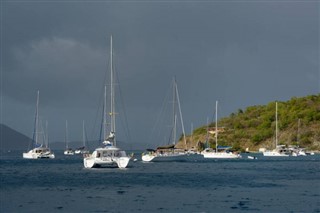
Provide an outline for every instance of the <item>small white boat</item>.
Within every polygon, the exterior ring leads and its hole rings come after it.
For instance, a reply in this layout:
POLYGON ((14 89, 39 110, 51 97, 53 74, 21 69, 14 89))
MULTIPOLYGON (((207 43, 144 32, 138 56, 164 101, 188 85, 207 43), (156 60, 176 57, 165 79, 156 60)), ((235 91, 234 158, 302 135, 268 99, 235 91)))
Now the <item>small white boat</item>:
POLYGON ((45 147, 38 147, 36 148, 35 148, 26 153, 23 153, 23 158, 28 159, 35 159, 48 158, 52 159, 55 158, 54 152, 53 154, 50 149, 45 147))
POLYGON ((70 148, 69 148, 64 151, 64 155, 74 155, 74 151, 70 148))
POLYGON ((152 160, 157 159, 161 161, 171 161, 178 160, 181 156, 185 156, 187 154, 185 150, 177 149, 175 147, 176 142, 177 122, 177 115, 179 115, 180 119, 181 126, 183 134, 183 138, 185 145, 186 143, 185 132, 184 127, 181 109, 180 105, 178 89, 176 79, 174 78, 172 83, 173 95, 172 104, 173 102, 173 118, 172 129, 170 132, 170 141, 169 143, 170 145, 159 147, 155 150, 151 149, 147 149, 147 152, 143 153, 142 156, 142 161, 147 162, 154 161, 152 160), (179 114, 177 113, 177 109, 179 110, 179 114))
POLYGON ((284 145, 277 145, 277 147, 275 149, 271 150, 265 150, 267 151, 263 152, 263 156, 270 157, 287 157, 289 156, 289 152, 285 147, 284 145))
POLYGON ((241 158, 241 155, 237 153, 230 151, 227 150, 219 151, 219 148, 218 151, 217 151, 211 148, 206 148, 205 150, 200 153, 205 157, 203 158, 225 159, 234 159, 241 158))
POLYGON ((66 119, 66 125, 65 140, 66 148, 64 152, 64 155, 74 155, 74 151, 70 148, 69 148, 68 133, 68 123, 66 119))
POLYGON ((75 154, 88 154, 90 153, 89 150, 86 149, 86 134, 85 127, 85 123, 83 120, 83 129, 82 134, 83 146, 75 150, 75 154))
POLYGON ((105 85, 104 97, 103 118, 103 133, 104 140, 102 143, 102 147, 96 148, 92 154, 84 154, 83 164, 85 168, 89 168, 109 166, 116 166, 119 168, 126 168, 131 158, 127 156, 125 151, 122 151, 120 148, 116 147, 116 136, 115 132, 116 128, 115 121, 115 103, 114 96, 115 98, 114 90, 114 86, 113 79, 114 81, 113 64, 113 54, 112 39, 112 35, 110 44, 111 48, 110 58, 111 64, 110 74, 111 74, 110 80, 111 92, 110 103, 111 101, 110 113, 108 113, 110 116, 110 132, 107 137, 107 124, 106 119, 107 115, 106 108, 107 104, 106 102, 107 90, 105 85))
POLYGON ((305 148, 303 148, 299 146, 300 142, 300 124, 301 122, 299 118, 298 121, 298 129, 297 133, 298 131, 297 138, 297 145, 295 146, 289 146, 289 151, 290 151, 292 156, 296 157, 301 156, 305 156, 307 155, 305 151, 305 148))
POLYGON ((47 142, 44 147, 44 141, 46 141, 43 131, 40 131, 39 118, 39 92, 38 90, 37 95, 36 109, 35 118, 35 123, 33 136, 32 145, 33 148, 27 152, 23 153, 23 158, 28 159, 35 159, 48 158, 52 159, 56 157, 55 156, 53 152, 52 153, 50 149, 48 146, 48 140, 47 138, 47 142), (42 142, 39 141, 42 139, 42 142))
POLYGON ((276 124, 276 132, 275 145, 275 149, 271 150, 266 150, 263 152, 263 156, 268 157, 287 157, 289 156, 289 152, 285 147, 284 145, 278 145, 278 105, 276 101, 276 120, 275 118, 276 124))
POLYGON ((147 162, 153 161, 155 159, 158 161, 171 161, 178 160, 186 155, 186 152, 182 151, 184 150, 175 149, 173 144, 168 146, 164 147, 158 147, 157 150, 147 149, 145 153, 142 153, 142 161, 147 162))
POLYGON ((217 123, 218 123, 217 119, 217 115, 218 101, 216 101, 216 110, 215 115, 216 113, 215 120, 215 131, 212 131, 215 135, 216 148, 215 149, 209 148, 207 148, 201 152, 204 158, 223 159, 234 159, 241 158, 241 155, 236 152, 234 152, 229 149, 233 148, 229 146, 223 147, 225 146, 219 146, 218 143, 218 128, 217 123))
POLYGON ((259 159, 255 156, 247 156, 248 159, 259 159))

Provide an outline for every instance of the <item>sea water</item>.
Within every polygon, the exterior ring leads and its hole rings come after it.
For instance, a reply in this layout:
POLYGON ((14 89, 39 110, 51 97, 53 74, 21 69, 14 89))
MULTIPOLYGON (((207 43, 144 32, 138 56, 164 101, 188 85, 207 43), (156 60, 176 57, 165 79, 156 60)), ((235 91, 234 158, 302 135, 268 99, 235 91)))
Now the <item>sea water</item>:
POLYGON ((22 159, 22 152, 1 153, 1 165, 1 212, 307 212, 320 212, 320 155, 300 157, 283 157, 265 158, 260 154, 256 154, 258 159, 253 160, 244 155, 242 159, 219 160, 205 159, 200 155, 190 155, 175 161, 153 162, 145 163, 141 161, 141 153, 137 153, 134 157, 138 161, 131 161, 126 169, 111 168, 87 169, 83 168, 83 161, 81 156, 65 156, 56 150, 56 159, 46 159, 32 160, 22 159))

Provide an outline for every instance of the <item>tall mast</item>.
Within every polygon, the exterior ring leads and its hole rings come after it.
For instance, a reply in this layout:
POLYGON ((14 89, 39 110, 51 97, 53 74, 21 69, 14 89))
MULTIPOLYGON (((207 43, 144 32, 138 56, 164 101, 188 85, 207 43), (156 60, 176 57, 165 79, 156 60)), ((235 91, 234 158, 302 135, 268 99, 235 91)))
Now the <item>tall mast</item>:
POLYGON ((83 131, 82 135, 83 141, 83 145, 85 148, 86 143, 85 145, 85 122, 83 119, 83 131))
POLYGON ((275 141, 276 145, 276 149, 278 145, 278 105, 276 101, 276 139, 275 141))
POLYGON ((217 115, 218 101, 216 101, 216 110, 215 115, 216 113, 215 120, 215 136, 216 148, 216 152, 218 152, 218 138, 217 140, 218 136, 218 132, 217 121, 217 115))
POLYGON ((46 119, 46 148, 50 148, 49 145, 49 139, 48 126, 48 122, 46 119))
POLYGON ((300 117, 298 120, 298 125, 297 138, 297 143, 299 146, 300 138, 300 117))
POLYGON ((209 148, 210 148, 209 141, 209 119, 207 116, 207 127, 206 140, 206 147, 209 148))
POLYGON ((193 142, 193 123, 191 123, 191 138, 190 139, 192 145, 193 142))
POLYGON ((65 137, 66 149, 70 148, 68 146, 68 123, 66 119, 65 126, 66 124, 65 137))
POLYGON ((183 133, 183 137, 185 146, 187 146, 186 139, 185 134, 186 136, 185 132, 183 119, 182 114, 180 102, 178 89, 177 84, 175 81, 176 89, 176 94, 178 105, 179 112, 180 116, 181 124, 183 133))
POLYGON ((106 132, 107 124, 106 118, 107 114, 106 110, 107 102, 106 104, 107 100, 107 87, 105 84, 104 91, 104 100, 103 115, 103 140, 106 140, 107 138, 107 130, 106 132))
POLYGON ((114 93, 115 95, 114 86, 113 80, 114 82, 113 69, 113 45, 112 36, 111 34, 110 45, 110 78, 111 84, 110 82, 111 102, 110 110, 111 122, 111 133, 114 134, 113 145, 116 146, 115 133, 115 100, 114 93))
POLYGON ((173 106, 173 122, 172 120, 173 124, 173 131, 172 135, 173 133, 172 137, 173 135, 172 140, 173 140, 172 143, 175 144, 176 138, 176 108, 175 103, 176 105, 175 101, 176 103, 176 80, 174 76, 173 83, 173 104, 172 102, 173 106))
POLYGON ((36 110, 35 117, 34 136, 34 141, 36 146, 38 143, 38 136, 39 132, 38 134, 39 128, 39 114, 38 110, 39 106, 39 91, 38 89, 37 94, 36 110))

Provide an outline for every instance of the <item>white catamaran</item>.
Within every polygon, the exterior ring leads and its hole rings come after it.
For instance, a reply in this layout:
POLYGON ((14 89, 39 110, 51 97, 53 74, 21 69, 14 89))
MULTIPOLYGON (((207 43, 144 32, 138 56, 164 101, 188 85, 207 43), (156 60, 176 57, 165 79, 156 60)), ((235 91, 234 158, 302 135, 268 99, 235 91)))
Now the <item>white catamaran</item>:
POLYGON ((51 159, 55 158, 55 156, 53 152, 52 153, 50 149, 48 146, 48 141, 47 144, 43 144, 46 140, 43 131, 40 131, 39 114, 39 92, 38 90, 37 95, 36 109, 35 118, 34 128, 32 144, 32 149, 29 151, 25 153, 23 153, 23 158, 28 159, 32 159, 51 158, 51 159))
POLYGON ((176 80, 174 77, 173 84, 173 119, 172 132, 171 130, 172 135, 170 136, 171 140, 171 144, 170 145, 158 147, 156 150, 151 149, 147 149, 145 153, 142 154, 142 160, 146 162, 150 162, 156 158, 170 158, 171 160, 181 156, 184 156, 186 154, 185 150, 175 148, 176 142, 177 118, 177 107, 178 107, 183 135, 184 144, 186 145, 186 141, 184 127, 181 109, 178 90, 176 80))
POLYGON ((285 157, 289 156, 288 150, 285 147, 285 145, 278 145, 278 105, 276 101, 276 129, 275 134, 276 132, 275 141, 275 149, 271 150, 267 150, 263 152, 263 155, 269 157, 285 157))
POLYGON ((106 130, 107 124, 106 119, 107 115, 106 108, 106 85, 105 88, 104 96, 103 131, 104 140, 102 143, 103 147, 96 148, 92 154, 87 154, 84 158, 84 167, 87 168, 99 167, 108 166, 117 166, 120 168, 126 168, 131 158, 127 156, 125 151, 122 150, 116 146, 116 131, 115 126, 116 128, 115 121, 116 121, 115 116, 116 115, 115 110, 115 94, 114 87, 113 58, 113 54, 112 37, 111 35, 110 48, 110 62, 111 66, 110 75, 111 75, 110 79, 111 83, 110 82, 111 95, 110 99, 111 104, 110 111, 109 116, 110 114, 111 125, 110 123, 111 129, 109 135, 107 135, 107 128, 106 130))
POLYGON ((211 158, 228 159, 241 158, 240 154, 231 151, 230 148, 232 147, 226 147, 218 146, 218 132, 217 119, 217 115, 218 101, 216 101, 216 105, 215 120, 215 132, 214 130, 215 138, 216 147, 215 149, 209 148, 207 148, 200 153, 205 157, 203 158, 211 158))

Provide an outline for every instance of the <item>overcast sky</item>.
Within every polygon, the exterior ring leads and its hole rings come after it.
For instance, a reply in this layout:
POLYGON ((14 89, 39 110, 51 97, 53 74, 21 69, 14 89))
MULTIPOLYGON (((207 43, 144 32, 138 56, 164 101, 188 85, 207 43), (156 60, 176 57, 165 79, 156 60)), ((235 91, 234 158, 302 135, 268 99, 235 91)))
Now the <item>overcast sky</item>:
POLYGON ((231 113, 251 105, 262 105, 275 100, 285 101, 294 96, 302 96, 320 93, 319 48, 319 13, 320 7, 318 1, 186 1, 146 1, 15 1, 1 1, 1 122, 31 137, 32 136, 36 97, 36 91, 40 89, 40 117, 49 122, 49 132, 51 141, 63 141, 65 132, 65 119, 69 124, 69 139, 74 140, 81 140, 82 132, 82 120, 85 120, 90 140, 97 138, 97 119, 100 123, 101 96, 105 77, 108 70, 110 46, 109 40, 112 33, 115 56, 115 63, 131 135, 131 139, 125 139, 120 127, 117 128, 119 140, 131 140, 130 143, 147 143, 156 145, 160 142, 150 140, 150 134, 160 112, 162 103, 173 77, 176 76, 185 128, 188 133, 192 122, 195 128, 206 123, 206 119, 214 114, 215 101, 219 100, 219 117, 227 116, 231 113))

